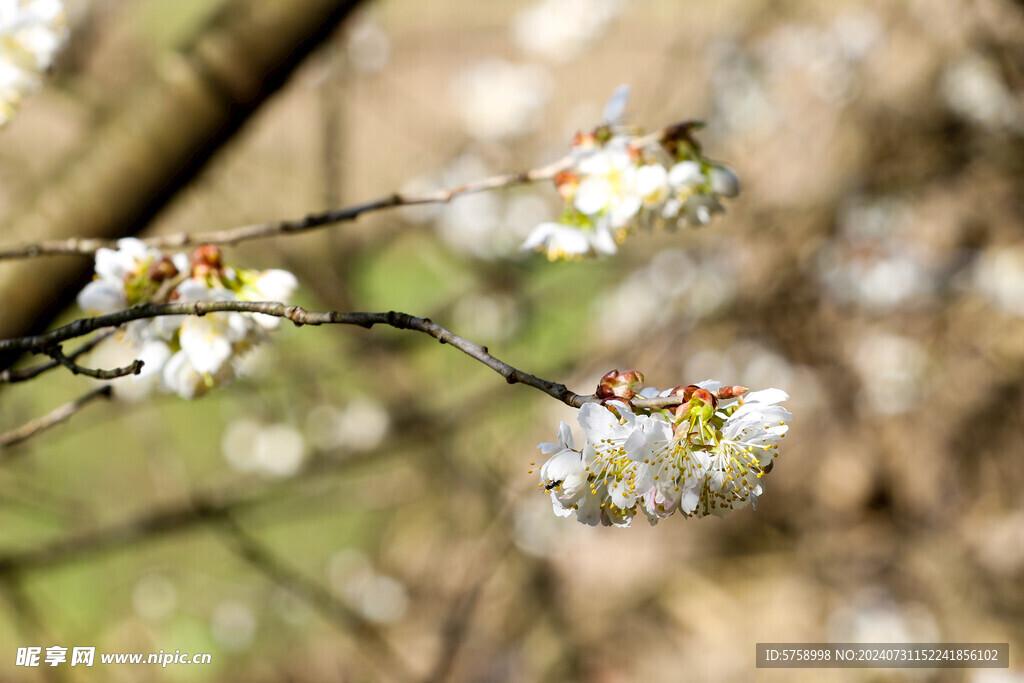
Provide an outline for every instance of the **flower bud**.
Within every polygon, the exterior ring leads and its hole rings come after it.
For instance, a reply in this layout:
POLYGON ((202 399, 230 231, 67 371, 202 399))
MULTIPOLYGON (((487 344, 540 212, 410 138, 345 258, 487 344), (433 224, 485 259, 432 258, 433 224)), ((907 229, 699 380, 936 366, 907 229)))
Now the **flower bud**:
POLYGON ((626 399, 632 399, 644 381, 644 377, 641 372, 634 370, 619 373, 617 369, 609 372, 601 379, 596 391, 596 395, 605 399, 616 397, 626 399))
POLYGON ((690 385, 686 386, 677 386, 668 392, 668 396, 673 397, 679 396, 683 397, 684 401, 688 401, 695 391, 699 388, 695 385, 690 385))
POLYGON ((206 244, 198 247, 191 253, 191 262, 193 266, 192 276, 198 278, 205 277, 222 269, 222 250, 217 245, 206 244))
POLYGON ((196 265, 202 263, 219 268, 222 264, 222 251, 219 246, 211 244, 204 244, 194 249, 191 255, 192 263, 196 265))
POLYGON ((729 386, 722 387, 713 394, 720 399, 728 399, 735 398, 749 391, 749 388, 737 385, 729 386))
POLYGON ((571 201, 575 194, 577 186, 579 185, 579 177, 572 171, 565 170, 560 172, 555 175, 554 180, 557 191, 564 201, 571 201))
POLYGON ((170 258, 164 257, 152 263, 149 268, 147 274, 150 279, 155 282, 161 282, 178 275, 179 271, 170 258))
POLYGON ((691 385, 683 390, 683 397, 689 396, 687 401, 677 406, 674 411, 677 420, 681 421, 698 416, 702 417, 705 421, 709 420, 714 413, 718 399, 710 391, 691 385))

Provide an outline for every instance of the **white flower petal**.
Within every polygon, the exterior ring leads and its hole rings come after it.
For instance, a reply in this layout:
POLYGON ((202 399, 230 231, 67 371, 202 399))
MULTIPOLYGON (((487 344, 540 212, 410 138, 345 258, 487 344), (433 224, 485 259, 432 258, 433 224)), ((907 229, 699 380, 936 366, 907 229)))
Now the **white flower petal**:
POLYGON ((605 177, 585 177, 577 188, 574 200, 574 205, 577 210, 586 215, 592 216, 601 212, 607 208, 611 199, 612 189, 611 184, 605 177))
POLYGON ((718 195, 726 197, 734 197, 738 195, 740 191, 740 186, 738 177, 733 170, 723 165, 717 165, 712 167, 709 173, 709 178, 712 192, 718 195))
POLYGON ((123 288, 118 288, 108 280, 100 279, 88 283, 78 295, 77 300, 78 306, 89 313, 98 314, 112 313, 126 307, 123 288))

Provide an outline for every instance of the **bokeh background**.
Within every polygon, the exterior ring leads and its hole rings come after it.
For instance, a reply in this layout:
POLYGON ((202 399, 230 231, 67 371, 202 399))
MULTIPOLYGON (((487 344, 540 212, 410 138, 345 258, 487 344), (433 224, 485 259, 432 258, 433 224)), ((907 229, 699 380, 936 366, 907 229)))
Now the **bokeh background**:
MULTIPOLYGON (((593 128, 616 85, 631 84, 630 120, 648 128, 699 118, 705 153, 737 169, 744 192, 706 229, 632 236, 613 259, 556 265, 517 251, 524 234, 559 210, 549 184, 459 198, 448 205, 382 212, 315 233, 244 243, 226 252, 239 265, 290 268, 302 282, 297 302, 312 309, 397 310, 430 317, 528 372, 589 392, 606 370, 636 368, 660 388, 707 379, 789 391, 794 422, 759 505, 720 519, 668 519, 655 528, 591 528, 554 516, 530 469, 536 451, 574 411, 420 335, 387 329, 284 328, 250 360, 248 377, 193 403, 173 397, 92 405, 64 424, 0 455, 0 676, 5 680, 213 681, 436 680, 471 681, 1024 681, 1024 120, 1024 5, 1010 0, 797 1, 557 0, 468 2, 365 1, 233 132, 207 151, 210 160, 166 197, 147 199, 153 218, 123 227, 146 234, 226 228, 539 166, 562 156, 574 132, 593 128), (1011 670, 755 670, 755 642, 1010 642, 1011 670), (94 645, 99 652, 210 652, 212 665, 16 668, 17 646, 94 645)), ((47 85, 0 134, 0 237, 6 245, 29 239, 11 227, 49 202, 82 200, 61 194, 61 174, 84 157, 104 159, 97 145, 184 45, 194 44, 230 3, 219 0, 71 0, 71 39, 47 85)), ((0 430, 16 427, 91 388, 88 380, 57 373, 0 389, 0 430)), ((0 311, 25 314, 17 285, 6 283, 0 311)), ((80 275, 88 257, 39 259, 80 275)), ((114 207, 126 199, 113 193, 95 200, 114 207)))

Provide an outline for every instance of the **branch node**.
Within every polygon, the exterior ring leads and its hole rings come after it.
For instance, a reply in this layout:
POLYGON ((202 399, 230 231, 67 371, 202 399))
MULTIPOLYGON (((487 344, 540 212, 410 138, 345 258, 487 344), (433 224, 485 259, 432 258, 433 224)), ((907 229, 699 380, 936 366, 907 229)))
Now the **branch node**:
POLYGON ((305 310, 298 306, 290 306, 285 309, 284 315, 294 324, 295 327, 302 327, 305 323, 305 310))

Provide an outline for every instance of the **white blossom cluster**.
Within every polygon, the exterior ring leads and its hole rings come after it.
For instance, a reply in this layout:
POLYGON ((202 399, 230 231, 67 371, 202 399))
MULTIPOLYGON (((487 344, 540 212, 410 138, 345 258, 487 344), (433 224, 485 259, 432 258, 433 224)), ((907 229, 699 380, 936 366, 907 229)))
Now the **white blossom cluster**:
POLYGON ((762 493, 762 478, 770 470, 780 442, 788 430, 791 413, 779 404, 790 397, 778 388, 752 392, 742 386, 725 386, 713 380, 661 392, 651 387, 634 393, 644 378, 638 371, 612 372, 604 377, 597 393, 602 403, 587 403, 579 410, 578 421, 586 437, 582 448, 576 448, 569 424, 561 422, 556 443, 541 443, 538 448, 550 458, 540 467, 541 487, 550 492, 554 513, 565 518, 574 514, 582 524, 628 526, 639 510, 653 525, 678 511, 685 516, 723 515, 728 511, 755 502, 762 493), (630 401, 633 397, 652 398, 679 396, 685 401, 679 405, 655 410, 634 409, 630 401))
MULTIPOLYGON (((200 246, 189 255, 181 253, 170 256, 133 238, 118 240, 118 249, 99 249, 96 255, 95 278, 78 294, 78 305, 92 315, 107 314, 139 304, 157 301, 179 302, 200 301, 264 301, 287 302, 297 285, 297 279, 289 272, 275 269, 262 271, 240 269, 224 265, 220 248, 210 245, 200 246)), ((143 360, 144 365, 139 375, 120 380, 115 386, 132 385, 126 395, 143 395, 154 389, 175 393, 185 398, 196 397, 236 377, 240 355, 267 339, 267 332, 277 328, 280 318, 261 314, 224 312, 197 316, 167 316, 133 321, 114 337, 127 356, 143 360)))
POLYGON ((58 0, 0 0, 0 127, 12 119, 24 98, 40 88, 42 75, 50 66, 55 54, 67 37, 66 17, 63 4, 58 0))
MULTIPOLYGON (((707 225, 714 214, 725 211, 719 198, 736 196, 740 190, 737 175, 726 166, 714 163, 703 156, 690 136, 692 126, 684 125, 668 131, 659 142, 640 137, 636 130, 608 122, 590 134, 577 134, 572 146, 572 167, 556 175, 555 184, 565 203, 563 213, 557 221, 544 222, 536 226, 522 245, 522 249, 542 252, 551 260, 574 259, 586 256, 616 253, 618 245, 634 230, 707 225)), ((605 119, 614 121, 625 107, 625 90, 621 89, 609 103, 605 119)))
POLYGON ((622 10, 625 4, 624 0, 541 0, 518 12, 512 23, 512 39, 523 51, 551 62, 564 63, 579 57, 582 52, 597 43, 610 24, 622 10))

